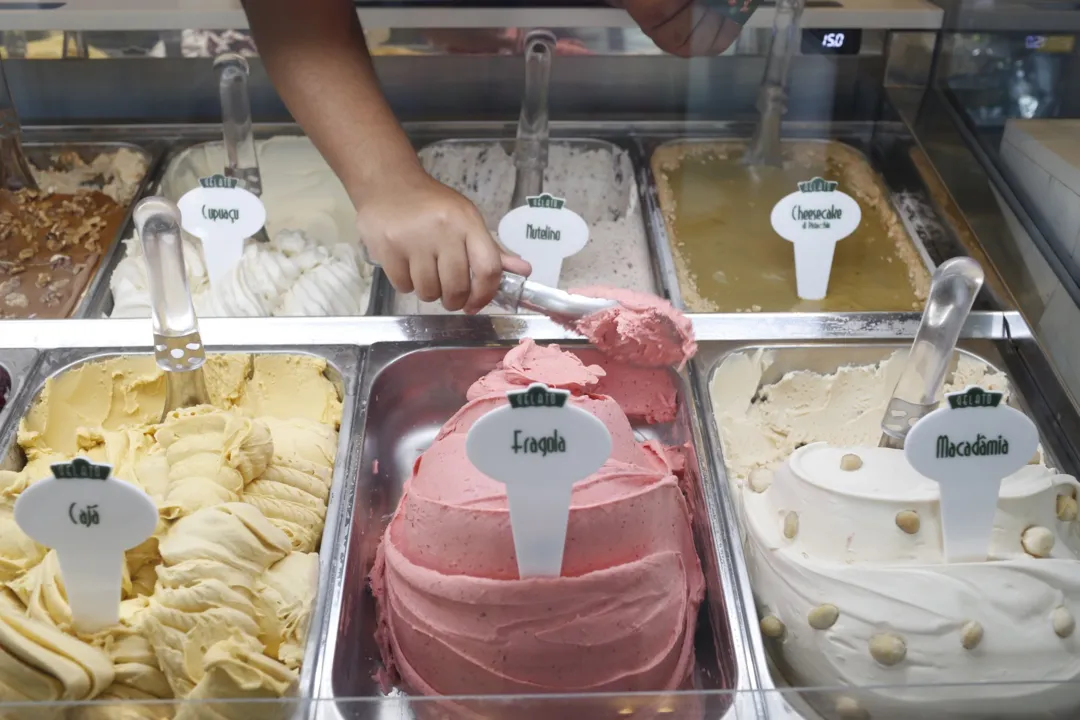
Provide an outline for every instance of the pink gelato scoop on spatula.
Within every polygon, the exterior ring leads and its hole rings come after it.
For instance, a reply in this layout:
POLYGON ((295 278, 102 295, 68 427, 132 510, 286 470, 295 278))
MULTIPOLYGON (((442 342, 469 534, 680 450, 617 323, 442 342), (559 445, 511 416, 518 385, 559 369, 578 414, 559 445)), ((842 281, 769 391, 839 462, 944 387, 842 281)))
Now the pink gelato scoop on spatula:
POLYGON ((598 286, 571 290, 574 294, 617 301, 617 305, 587 315, 566 324, 569 328, 582 335, 604 353, 616 360, 639 366, 674 366, 681 369, 697 350, 691 321, 667 301, 646 293, 623 289, 598 286))
POLYGON ((677 366, 680 370, 696 352, 692 322, 665 300, 647 293, 601 286, 594 286, 567 292, 531 281, 522 276, 505 271, 492 304, 514 312, 523 309, 541 313, 589 339, 597 348, 616 361, 644 367, 677 366))

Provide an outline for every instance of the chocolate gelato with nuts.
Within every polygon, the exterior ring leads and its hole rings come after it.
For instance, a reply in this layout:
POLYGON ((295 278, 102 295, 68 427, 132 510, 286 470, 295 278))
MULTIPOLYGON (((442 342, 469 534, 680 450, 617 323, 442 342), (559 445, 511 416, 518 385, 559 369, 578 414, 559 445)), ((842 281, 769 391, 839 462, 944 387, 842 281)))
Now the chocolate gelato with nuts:
POLYGON ((84 192, 68 195, 31 190, 0 193, 0 318, 63 318, 71 314, 81 299, 106 250, 116 238, 126 210, 102 192, 84 192))

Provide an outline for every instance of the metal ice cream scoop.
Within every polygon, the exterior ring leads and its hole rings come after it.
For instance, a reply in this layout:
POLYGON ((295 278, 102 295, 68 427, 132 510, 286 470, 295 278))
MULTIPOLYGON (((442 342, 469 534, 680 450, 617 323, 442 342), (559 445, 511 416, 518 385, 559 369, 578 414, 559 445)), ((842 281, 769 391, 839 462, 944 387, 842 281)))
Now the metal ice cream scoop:
MULTIPOLYGON (((228 177, 238 179, 243 187, 260 198, 263 189, 252 128, 252 120, 248 88, 249 64, 243 56, 235 53, 225 53, 215 58, 214 67, 219 75, 219 91, 222 113, 223 135, 226 163, 224 174, 228 177)), ((269 236, 263 227, 255 234, 254 239, 262 243, 269 243, 269 236)))
POLYGON ((156 362, 166 373, 166 398, 162 421, 172 410, 209 403, 202 367, 206 358, 189 289, 183 254, 180 226, 180 211, 174 203, 162 197, 150 197, 139 202, 133 213, 137 232, 141 240, 147 267, 156 362))
POLYGON ((530 281, 523 276, 503 271, 499 287, 491 304, 501 308, 515 312, 521 309, 539 313, 560 321, 581 318, 617 305, 616 301, 568 293, 562 290, 530 281))
POLYGON ((786 110, 787 88, 789 80, 789 68, 799 34, 800 21, 806 0, 778 0, 767 59, 765 74, 759 92, 757 103, 760 116, 752 141, 744 156, 744 163, 748 165, 765 165, 779 167, 783 165, 781 138, 781 122, 786 110))
POLYGON ((984 274, 978 263, 969 257, 952 258, 939 266, 933 276, 927 302, 912 346, 883 418, 880 446, 897 449, 903 448, 905 439, 914 423, 937 408, 937 396, 943 385, 961 332, 984 280, 984 274))
POLYGON ((21 146, 21 127, 7 81, 2 60, 0 60, 0 190, 37 189, 37 184, 21 146))

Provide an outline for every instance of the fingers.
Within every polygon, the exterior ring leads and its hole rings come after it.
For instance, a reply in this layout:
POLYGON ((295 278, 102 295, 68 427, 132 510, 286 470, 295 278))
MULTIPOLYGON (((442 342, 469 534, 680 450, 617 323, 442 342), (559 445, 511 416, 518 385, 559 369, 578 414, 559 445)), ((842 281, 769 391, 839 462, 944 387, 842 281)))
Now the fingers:
POLYGON ((466 245, 469 267, 472 275, 471 291, 463 309, 468 313, 478 312, 490 302, 499 286, 503 266, 498 247, 485 228, 481 231, 473 231, 466 237, 466 245))
POLYGON ((413 291, 414 287, 410 272, 410 267, 407 258, 399 252, 391 250, 387 252, 382 251, 376 252, 374 248, 369 248, 372 260, 380 265, 394 288, 397 292, 405 294, 413 291))
POLYGON ((435 254, 423 253, 409 258, 409 270, 415 294, 421 301, 432 302, 439 299, 442 294, 441 284, 437 264, 437 260, 435 254))
POLYGON ((699 0, 625 0, 625 7, 646 34, 665 52, 684 57, 716 55, 726 50, 737 37, 742 27, 709 8, 699 0))
POLYGON ((455 243, 441 249, 438 256, 437 265, 441 289, 442 303, 445 309, 449 311, 461 310, 470 298, 470 262, 468 258, 465 245, 461 243, 455 243))
POLYGON ((532 269, 530 263, 519 256, 504 252, 501 255, 501 266, 503 270, 520 275, 527 276, 531 275, 532 269))

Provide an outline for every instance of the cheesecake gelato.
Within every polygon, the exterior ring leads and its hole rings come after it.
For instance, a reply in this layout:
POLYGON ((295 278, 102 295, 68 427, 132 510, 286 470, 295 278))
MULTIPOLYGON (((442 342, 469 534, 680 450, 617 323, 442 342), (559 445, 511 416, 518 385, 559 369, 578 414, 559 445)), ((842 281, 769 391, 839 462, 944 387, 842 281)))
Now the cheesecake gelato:
MULTIPOLYGON (((562 289, 600 285, 649 292, 656 291, 648 242, 646 237, 633 166, 627 153, 604 146, 552 141, 543 186, 544 192, 566 199, 566 207, 583 217, 589 227, 589 241, 583 250, 563 261, 559 284, 562 289)), ((510 211, 516 172, 513 159, 500 142, 436 143, 421 150, 419 156, 424 168, 436 179, 464 195, 478 207, 488 228, 496 238, 500 219, 510 211)), ((447 313, 439 302, 422 302, 413 295, 399 295, 394 302, 395 315, 447 313)))
MULTIPOLYGON (((828 687, 805 698, 827 719, 984 718, 1074 717, 1080 705, 1080 664, 1073 617, 1080 612, 1080 528, 1077 524, 1077 480, 1042 464, 1041 452, 1030 464, 1003 480, 986 562, 944 562, 939 486, 912 469, 901 450, 878 447, 881 420, 905 358, 898 353, 875 365, 843 367, 829 374, 794 370, 775 380, 772 351, 734 353, 723 360, 711 381, 712 399, 763 635, 778 667, 793 687, 828 687)), ((1006 377, 971 356, 962 354, 944 392, 960 391, 973 384, 1008 393, 1006 377)))
MULTIPOLYGON (((28 462, 20 472, 0 471, 0 677, 0 701, 123 700, 123 705, 90 705, 70 711, 77 720, 157 718, 164 709, 149 700, 275 699, 295 693, 319 580, 319 552, 335 460, 342 406, 323 359, 311 355, 209 355, 204 369, 211 404, 172 411, 160 421, 165 401, 165 377, 151 356, 110 357, 84 362, 48 380, 20 425, 18 440, 28 462), (159 507, 159 526, 148 540, 125 553, 119 624, 93 634, 79 634, 74 625, 55 551, 34 544, 13 522, 12 507, 21 490, 49 474, 48 464, 78 456, 113 464, 113 476, 144 489, 159 507)), ((222 704, 182 705, 174 717, 246 717, 250 706, 222 704)), ((280 707, 262 706, 267 714, 284 712, 280 707)))
MULTIPOLYGON (((183 234, 185 264, 194 306, 199 316, 350 316, 367 312, 373 268, 362 260, 354 209, 344 187, 307 138, 282 136, 255 143, 263 182, 262 200, 267 210, 266 232, 271 242, 263 244, 249 239, 239 263, 218 284, 211 286, 199 239, 183 234)), ((126 255, 109 279, 114 303, 111 317, 149 317, 150 299, 146 265, 138 238, 125 239, 126 255)), ((170 162, 161 182, 159 194, 175 202, 197 185, 200 178, 224 172, 226 161, 222 143, 208 143, 189 148, 170 162)))
POLYGON ((926 263, 891 206, 888 192, 864 156, 842 142, 785 141, 783 167, 749 167, 741 163, 746 147, 743 142, 719 141, 715 142, 678 142, 662 145, 651 158, 660 204, 671 246, 683 305, 692 312, 729 312, 910 311, 920 309, 928 294, 930 277, 926 263), (860 206, 862 220, 854 232, 837 243, 826 297, 819 301, 802 300, 797 295, 793 244, 776 233, 771 224, 772 208, 783 198, 797 191, 799 182, 819 177, 840 183, 837 189, 851 196, 860 206))
POLYGON ((667 691, 691 688, 695 664, 694 633, 705 586, 692 534, 689 501, 662 445, 638 442, 624 411, 612 397, 594 392, 605 372, 554 346, 542 348, 527 340, 509 353, 500 367, 471 387, 466 405, 445 423, 431 447, 419 458, 379 547, 370 580, 377 606, 377 639, 381 647, 387 683, 419 695, 509 694, 667 691), (507 402, 504 388, 524 386, 533 381, 548 382, 571 391, 570 403, 598 417, 612 433, 612 453, 603 467, 573 487, 561 576, 553 578, 519 578, 504 486, 479 472, 466 458, 466 434, 478 418, 507 402))

